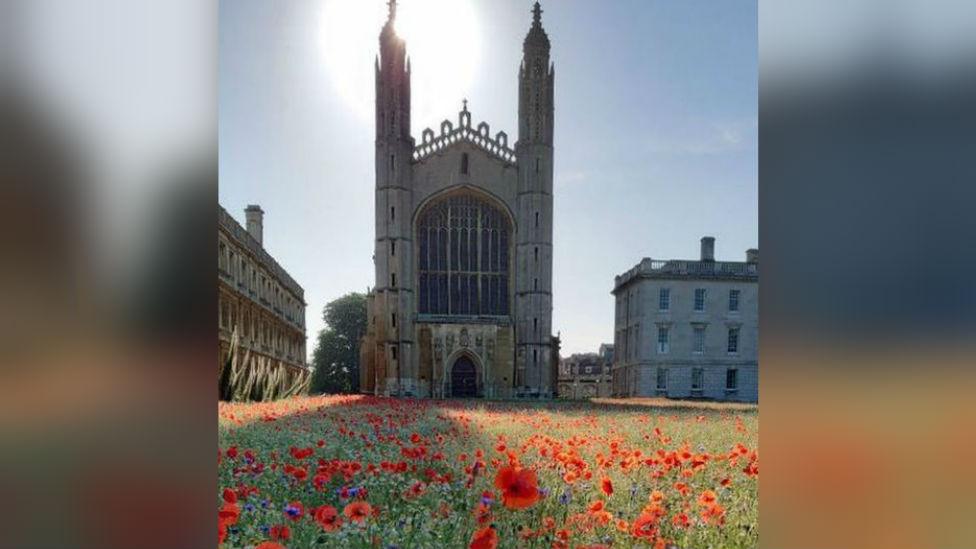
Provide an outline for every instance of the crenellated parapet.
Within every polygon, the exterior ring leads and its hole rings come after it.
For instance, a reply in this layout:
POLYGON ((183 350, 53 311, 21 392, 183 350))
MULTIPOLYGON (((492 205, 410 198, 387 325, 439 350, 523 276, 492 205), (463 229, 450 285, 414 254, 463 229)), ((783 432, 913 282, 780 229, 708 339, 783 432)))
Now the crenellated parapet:
POLYGON ((430 128, 423 129, 421 143, 413 150, 413 159, 418 162, 449 146, 462 141, 475 145, 497 158, 509 164, 516 165, 516 155, 514 150, 509 147, 507 133, 503 131, 497 132, 493 138, 490 133, 490 126, 485 122, 479 123, 476 128, 472 128, 471 115, 467 108, 467 100, 463 100, 464 105, 458 116, 458 124, 456 128, 451 121, 446 119, 440 124, 440 134, 438 135, 430 128))

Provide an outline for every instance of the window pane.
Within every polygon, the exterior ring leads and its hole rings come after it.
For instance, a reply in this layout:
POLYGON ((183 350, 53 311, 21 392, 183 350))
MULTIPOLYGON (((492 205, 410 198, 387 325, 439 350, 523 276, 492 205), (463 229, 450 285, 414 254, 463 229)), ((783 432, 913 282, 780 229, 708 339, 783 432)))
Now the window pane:
POLYGON ((418 219, 419 260, 418 265, 419 304, 427 303, 426 309, 444 314, 508 314, 508 277, 488 277, 489 272, 506 275, 509 271, 508 241, 510 229, 501 211, 486 201, 472 195, 455 195, 440 200, 427 206, 418 219), (419 284, 420 277, 437 271, 436 285, 434 276, 429 277, 426 284, 419 284), (440 277, 448 270, 453 271, 449 284, 440 277), (475 273, 471 275, 457 276, 461 273, 475 273))
POLYGON ((466 270, 468 265, 468 232, 465 228, 458 231, 459 247, 459 270, 466 270))
POLYGON ((489 286, 488 277, 487 275, 480 275, 479 280, 480 306, 480 314, 490 314, 489 286))

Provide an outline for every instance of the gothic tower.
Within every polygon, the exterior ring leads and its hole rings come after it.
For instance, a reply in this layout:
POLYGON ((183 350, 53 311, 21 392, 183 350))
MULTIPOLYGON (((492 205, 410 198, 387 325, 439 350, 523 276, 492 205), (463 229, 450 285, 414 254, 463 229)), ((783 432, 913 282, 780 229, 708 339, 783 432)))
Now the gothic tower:
POLYGON ((523 44, 523 57, 519 71, 518 140, 516 151, 519 165, 517 202, 518 228, 516 255, 519 275, 516 280, 516 307, 517 327, 516 386, 537 387, 543 393, 551 393, 554 384, 551 365, 552 355, 551 336, 552 300, 553 127, 554 109, 553 95, 554 67, 550 62, 550 45, 548 37, 542 26, 540 4, 536 2, 533 9, 533 22, 523 44))
POLYGON ((411 198, 411 157, 415 142, 410 134, 410 64, 406 54, 406 44, 395 32, 397 0, 390 0, 388 19, 379 36, 379 56, 376 61, 376 147, 375 170, 376 177, 374 262, 376 274, 372 303, 372 317, 375 347, 373 380, 395 395, 404 390, 402 379, 414 379, 411 348, 412 314, 403 314, 411 310, 412 278, 409 274, 409 260, 413 254, 410 236, 411 198))
POLYGON ((550 61, 550 44, 541 22, 541 7, 535 3, 531 27, 525 39, 519 77, 519 140, 514 149, 509 147, 507 132, 492 133, 486 121, 474 125, 465 99, 456 124, 447 118, 439 124, 439 133, 428 127, 421 132, 418 146, 410 132, 410 68, 404 41, 395 34, 396 0, 390 0, 388 18, 380 34, 376 73, 375 241, 374 246, 375 284, 367 299, 367 331, 360 343, 360 390, 370 394, 423 397, 548 398, 554 390, 553 361, 556 351, 552 334, 553 96, 554 69, 550 61))

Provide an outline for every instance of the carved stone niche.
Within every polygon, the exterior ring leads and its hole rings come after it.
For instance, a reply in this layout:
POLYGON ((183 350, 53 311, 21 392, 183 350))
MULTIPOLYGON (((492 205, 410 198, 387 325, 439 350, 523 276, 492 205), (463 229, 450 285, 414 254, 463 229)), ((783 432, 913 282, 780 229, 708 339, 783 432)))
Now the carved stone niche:
POLYGON ((453 350, 454 346, 454 334, 449 332, 446 336, 446 350, 449 355, 452 350, 453 350))
POLYGON ((476 336, 475 341, 475 345, 479 350, 482 349, 483 345, 483 337, 481 333, 477 333, 476 336))
POLYGON ((462 328, 460 332, 459 341, 459 345, 463 348, 469 347, 470 343, 470 336, 467 328, 462 328))
POLYGON ((443 356, 443 345, 442 341, 440 337, 437 337, 434 342, 434 355, 437 360, 441 360, 443 356))

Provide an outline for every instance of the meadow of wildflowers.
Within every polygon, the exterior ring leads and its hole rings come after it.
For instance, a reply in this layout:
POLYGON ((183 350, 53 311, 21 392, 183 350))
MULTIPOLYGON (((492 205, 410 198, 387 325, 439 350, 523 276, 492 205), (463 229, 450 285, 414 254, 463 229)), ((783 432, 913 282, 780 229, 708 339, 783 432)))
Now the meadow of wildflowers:
POLYGON ((394 399, 359 396, 317 396, 262 403, 220 403, 217 506, 219 544, 224 548, 360 547, 365 548, 586 548, 605 547, 752 548, 758 544, 758 411, 754 409, 686 406, 623 405, 604 400, 598 403, 449 401, 394 399))

